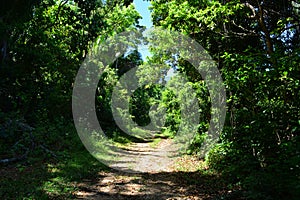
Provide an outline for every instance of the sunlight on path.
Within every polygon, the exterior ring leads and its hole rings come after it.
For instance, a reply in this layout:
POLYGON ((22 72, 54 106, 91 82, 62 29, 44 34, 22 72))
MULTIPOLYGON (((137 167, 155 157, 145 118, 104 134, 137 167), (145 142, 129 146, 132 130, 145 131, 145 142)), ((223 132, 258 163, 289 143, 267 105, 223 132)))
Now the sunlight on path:
POLYGON ((136 143, 126 148, 128 154, 124 155, 122 154, 121 160, 115 164, 111 165, 112 168, 117 169, 124 171, 131 172, 155 172, 170 171, 170 168, 173 164, 175 159, 179 157, 178 150, 179 148, 173 143, 171 139, 166 139, 159 142, 155 147, 151 147, 151 143, 136 143))
POLYGON ((207 170, 203 161, 194 156, 183 155, 178 154, 178 149, 171 139, 163 139, 156 143, 151 142, 145 143, 135 143, 122 149, 129 153, 121 158, 123 159, 112 167, 114 168, 108 172, 103 171, 98 173, 93 180, 87 180, 77 184, 78 190, 74 195, 78 199, 83 199, 120 200, 126 199, 145 200, 143 199, 156 200, 160 199, 169 200, 178 200, 183 199, 198 200, 202 199, 208 200, 217 195, 227 192, 221 182, 217 180, 217 176, 205 174, 200 170, 207 170))

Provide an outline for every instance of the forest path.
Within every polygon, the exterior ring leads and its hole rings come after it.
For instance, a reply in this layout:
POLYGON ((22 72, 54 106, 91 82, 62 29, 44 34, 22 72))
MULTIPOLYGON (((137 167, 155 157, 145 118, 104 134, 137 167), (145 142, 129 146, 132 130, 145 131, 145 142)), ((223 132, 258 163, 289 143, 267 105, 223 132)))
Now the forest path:
POLYGON ((201 168, 205 170, 204 162, 192 156, 174 157, 176 149, 170 139, 163 139, 155 145, 148 143, 136 143, 128 147, 129 155, 124 157, 125 162, 121 162, 113 168, 128 169, 128 162, 132 161, 134 165, 130 167, 131 172, 122 171, 113 169, 108 172, 99 172, 93 180, 84 180, 76 185, 80 189, 74 194, 77 199, 99 199, 103 200, 132 199, 168 200, 189 199, 214 199, 221 194, 227 193, 223 184, 219 181, 217 176, 206 174, 197 170, 201 168))
POLYGON ((145 172, 149 173, 160 172, 168 172, 172 171, 172 167, 176 159, 180 157, 179 153, 179 147, 174 144, 172 139, 157 139, 158 142, 132 143, 134 144, 128 146, 122 149, 127 151, 127 153, 120 155, 122 161, 112 165, 111 166, 112 168, 117 169, 124 171, 136 173, 145 172))

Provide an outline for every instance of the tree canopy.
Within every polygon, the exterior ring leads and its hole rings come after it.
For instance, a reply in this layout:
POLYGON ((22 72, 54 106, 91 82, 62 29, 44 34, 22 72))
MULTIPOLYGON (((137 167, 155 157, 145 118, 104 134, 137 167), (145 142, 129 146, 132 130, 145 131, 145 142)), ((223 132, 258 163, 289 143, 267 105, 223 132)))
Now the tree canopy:
MULTIPOLYGON (((129 100, 129 117, 140 126, 145 126, 162 113, 166 111, 165 124, 156 124, 159 129, 153 137, 174 138, 180 127, 188 133, 188 124, 182 124, 180 101, 185 101, 184 96, 191 87, 199 105, 199 121, 196 134, 185 153, 197 155, 208 163, 209 167, 222 175, 227 184, 233 187, 241 187, 247 199, 298 199, 300 195, 300 62, 300 2, 295 0, 157 0, 150 1, 153 25, 171 31, 176 31, 189 37, 200 43, 212 58, 221 74, 226 90, 226 115, 225 124, 216 144, 212 145, 206 155, 201 154, 201 148, 207 138, 207 133, 213 113, 211 96, 204 79, 191 64, 180 55, 175 55, 164 50, 166 44, 157 44, 155 39, 147 41, 151 54, 147 59, 143 60, 138 48, 120 56, 106 68, 99 81, 95 94, 97 115, 99 122, 109 138, 118 143, 138 142, 144 139, 137 136, 146 133, 146 129, 129 127, 136 135, 129 135, 116 124, 111 106, 114 87, 125 73, 138 66, 136 75, 141 80, 158 76, 157 84, 146 84, 134 91, 129 100), (176 75, 186 75, 187 81, 183 83, 176 75), (168 90, 160 83, 169 84, 168 90), (171 69, 173 76, 166 78, 171 69)), ((127 30, 143 30, 138 21, 141 17, 130 0, 113 0, 109 1, 91 0, 13 0, 0 2, 0 163, 15 162, 30 158, 31 153, 40 146, 40 150, 32 154, 49 160, 44 154, 56 157, 56 153, 67 154, 63 149, 80 143, 73 124, 72 113, 72 91, 77 71, 84 60, 93 49, 95 43, 100 44, 110 37, 127 30)), ((120 101, 126 101, 126 91, 121 91, 120 101)), ((120 116, 125 116, 125 110, 119 109, 120 116)))

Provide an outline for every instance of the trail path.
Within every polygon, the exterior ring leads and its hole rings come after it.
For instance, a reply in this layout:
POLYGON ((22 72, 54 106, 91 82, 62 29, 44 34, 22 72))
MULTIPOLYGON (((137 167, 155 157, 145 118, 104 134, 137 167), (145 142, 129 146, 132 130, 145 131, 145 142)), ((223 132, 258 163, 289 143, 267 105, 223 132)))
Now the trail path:
POLYGON ((131 145, 125 149, 128 153, 126 155, 122 155, 121 163, 117 163, 111 166, 112 168, 136 173, 137 172, 146 172, 150 173, 157 172, 163 172, 161 171, 167 172, 172 170, 171 168, 175 161, 179 156, 178 152, 179 150, 177 146, 173 143, 171 139, 164 139, 154 145, 150 143, 135 143, 131 145))
POLYGON ((181 157, 175 156, 178 150, 173 144, 171 139, 163 139, 155 146, 148 143, 135 143, 127 148, 129 154, 122 158, 122 162, 115 165, 111 171, 107 172, 99 172, 93 180, 84 180, 76 186, 80 189, 74 195, 79 199, 97 199, 102 200, 133 199, 142 200, 146 199, 153 200, 171 200, 188 199, 192 200, 203 199, 215 199, 222 194, 232 192, 224 190, 224 185, 220 182, 216 176, 206 175, 196 170, 203 167, 203 162, 194 157, 188 156, 181 157), (132 165, 127 164, 132 163, 132 165))

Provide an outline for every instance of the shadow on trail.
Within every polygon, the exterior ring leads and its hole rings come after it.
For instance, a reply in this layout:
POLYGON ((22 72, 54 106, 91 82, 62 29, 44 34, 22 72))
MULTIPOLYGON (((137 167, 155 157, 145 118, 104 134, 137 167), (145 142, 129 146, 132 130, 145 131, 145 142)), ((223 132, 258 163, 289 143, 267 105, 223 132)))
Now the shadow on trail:
POLYGON ((102 199, 106 200, 111 199, 127 199, 142 200, 147 199, 151 200, 172 199, 202 199, 206 200, 229 199, 237 200, 242 199, 240 191, 231 191, 227 189, 224 183, 219 176, 215 175, 205 174, 202 172, 169 172, 147 173, 142 173, 138 172, 134 173, 129 173, 113 170, 108 173, 99 173, 98 177, 92 181, 81 182, 78 186, 79 190, 76 194, 77 199, 102 199))

